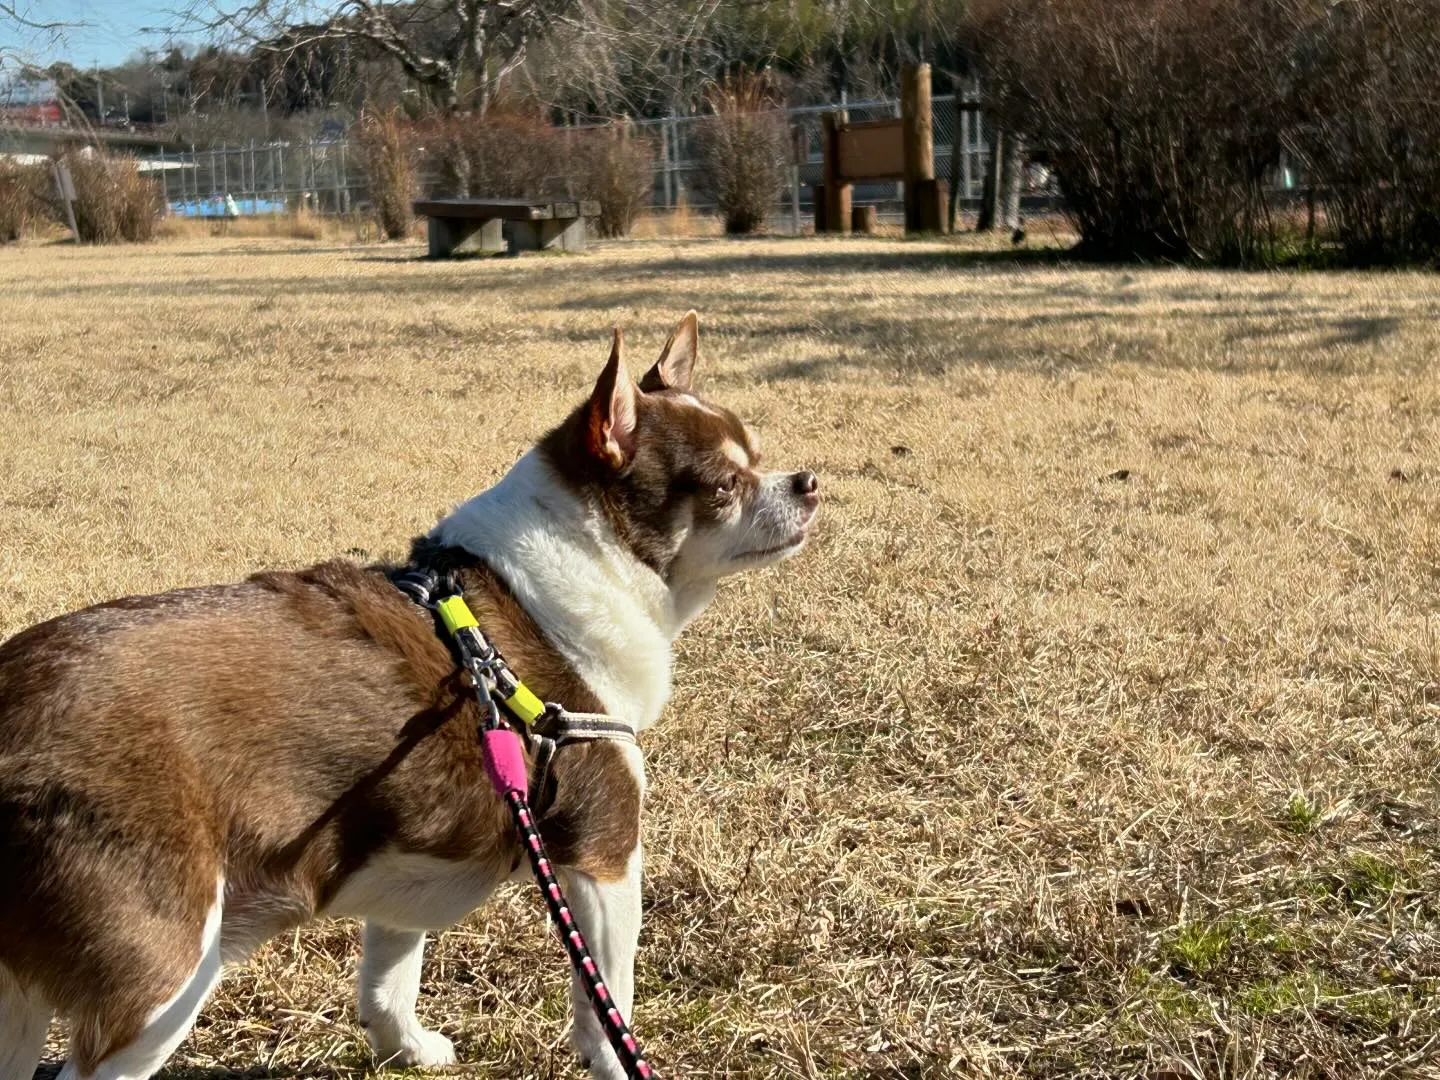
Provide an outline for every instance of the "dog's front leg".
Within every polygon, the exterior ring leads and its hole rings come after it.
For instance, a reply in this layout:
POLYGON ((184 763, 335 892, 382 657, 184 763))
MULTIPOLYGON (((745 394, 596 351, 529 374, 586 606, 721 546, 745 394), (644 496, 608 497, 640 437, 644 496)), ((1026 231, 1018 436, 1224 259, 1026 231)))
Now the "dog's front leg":
MULTIPOLYGON (((634 963, 641 923, 641 853, 638 844, 629 859, 624 877, 607 883, 575 870, 560 869, 563 888, 573 914, 588 943, 612 997, 622 1016, 630 1022, 634 995, 634 963)), ((571 979, 574 1020, 572 1040, 579 1056, 589 1065, 592 1075, 603 1080, 623 1080, 625 1073, 604 1034, 580 979, 571 979)))
POLYGON ((423 932, 391 929, 367 919, 364 929, 363 953, 359 971, 358 1017, 381 1064, 404 1067, 449 1065, 455 1062, 453 1046, 447 1037, 421 1027, 415 1011, 418 994, 425 937, 423 932))

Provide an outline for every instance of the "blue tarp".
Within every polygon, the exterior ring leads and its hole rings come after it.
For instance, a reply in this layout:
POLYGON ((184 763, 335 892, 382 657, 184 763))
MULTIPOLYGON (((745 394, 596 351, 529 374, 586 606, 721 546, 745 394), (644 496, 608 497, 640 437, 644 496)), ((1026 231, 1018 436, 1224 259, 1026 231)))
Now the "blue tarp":
POLYGON ((251 198, 227 199, 223 196, 214 195, 206 198, 173 201, 169 204, 172 214, 183 217, 225 217, 282 214, 286 212, 285 201, 277 199, 251 198))

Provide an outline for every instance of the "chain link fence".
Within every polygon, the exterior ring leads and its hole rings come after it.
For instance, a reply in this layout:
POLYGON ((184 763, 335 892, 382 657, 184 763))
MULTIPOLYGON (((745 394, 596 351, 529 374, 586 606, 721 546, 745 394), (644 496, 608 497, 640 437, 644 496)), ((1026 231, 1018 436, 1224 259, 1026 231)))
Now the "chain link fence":
POLYGON ((141 168, 161 180, 170 212, 184 217, 231 217, 245 215, 307 212, 323 215, 347 214, 369 202, 366 182, 346 137, 323 140, 230 146, 176 153, 161 153, 145 161, 141 168))
MULTIPOLYGON (((184 216, 214 217, 306 211, 322 215, 345 214, 368 207, 366 181, 348 138, 337 137, 322 140, 221 147, 157 155, 141 166, 161 180, 171 212, 184 216)), ((971 109, 958 108, 954 95, 939 95, 932 100, 935 176, 950 182, 962 207, 978 205, 989 157, 982 115, 973 108, 974 96, 959 99, 971 109)), ((634 130, 650 139, 656 148, 651 204, 658 211, 685 205, 700 211, 711 209, 696 178, 700 170, 699 133, 712 117, 694 116, 635 121, 634 130)), ((901 116, 898 98, 790 108, 786 111, 798 151, 777 211, 781 221, 786 214, 813 214, 813 189, 822 177, 821 114, 844 109, 853 123, 901 116)), ((856 183, 854 202, 876 205, 887 219, 903 212, 903 189, 899 180, 856 183)))
MULTIPOLYGON (((972 108, 958 109, 955 95, 940 95, 932 98, 932 123, 936 177, 950 181, 962 205, 978 204, 989 156, 981 114, 973 107, 978 95, 960 96, 958 103, 972 108)), ((698 147, 700 131, 714 118, 701 116, 639 121, 634 126, 657 142, 658 150, 652 205, 657 208, 673 208, 683 203, 695 209, 710 210, 695 179, 702 167, 698 147)), ((845 110, 851 123, 896 118, 902 114, 899 98, 788 108, 788 124, 796 134, 797 157, 788 186, 799 190, 786 190, 779 209, 813 213, 813 187, 821 182, 823 170, 821 115, 829 111, 845 110)), ((898 180, 854 184, 854 202, 876 205, 887 217, 903 214, 903 186, 898 180)))

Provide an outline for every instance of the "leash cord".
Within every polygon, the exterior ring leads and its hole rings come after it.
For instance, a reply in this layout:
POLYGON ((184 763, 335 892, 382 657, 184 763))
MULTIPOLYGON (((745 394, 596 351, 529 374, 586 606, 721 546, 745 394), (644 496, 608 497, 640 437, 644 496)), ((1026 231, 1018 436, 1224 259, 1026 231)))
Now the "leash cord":
POLYGON ((475 691, 483 717, 482 744, 487 769, 496 790, 508 806, 553 923, 561 937, 576 977, 582 982, 598 1021, 630 1080, 660 1080, 645 1058, 639 1045, 612 998, 610 992, 569 907, 537 829, 527 797, 528 779, 518 733, 500 716, 500 710, 488 683, 496 668, 493 649, 478 654, 467 634, 456 634, 475 685, 475 691))
POLYGON ((563 940, 573 969, 582 982, 600 1023, 628 1076, 642 1080, 658 1080, 658 1075, 646 1061, 639 1045, 611 997, 602 976, 574 919, 553 871, 524 794, 511 790, 505 796, 551 918, 563 940))

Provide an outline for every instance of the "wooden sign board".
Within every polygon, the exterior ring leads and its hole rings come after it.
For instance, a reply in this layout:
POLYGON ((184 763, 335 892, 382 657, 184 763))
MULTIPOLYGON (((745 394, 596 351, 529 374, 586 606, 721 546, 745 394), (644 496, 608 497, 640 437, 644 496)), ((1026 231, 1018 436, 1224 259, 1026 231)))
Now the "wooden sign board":
POLYGON ((902 118, 882 120, 847 124, 839 131, 839 174, 844 180, 903 179, 903 153, 902 118))

